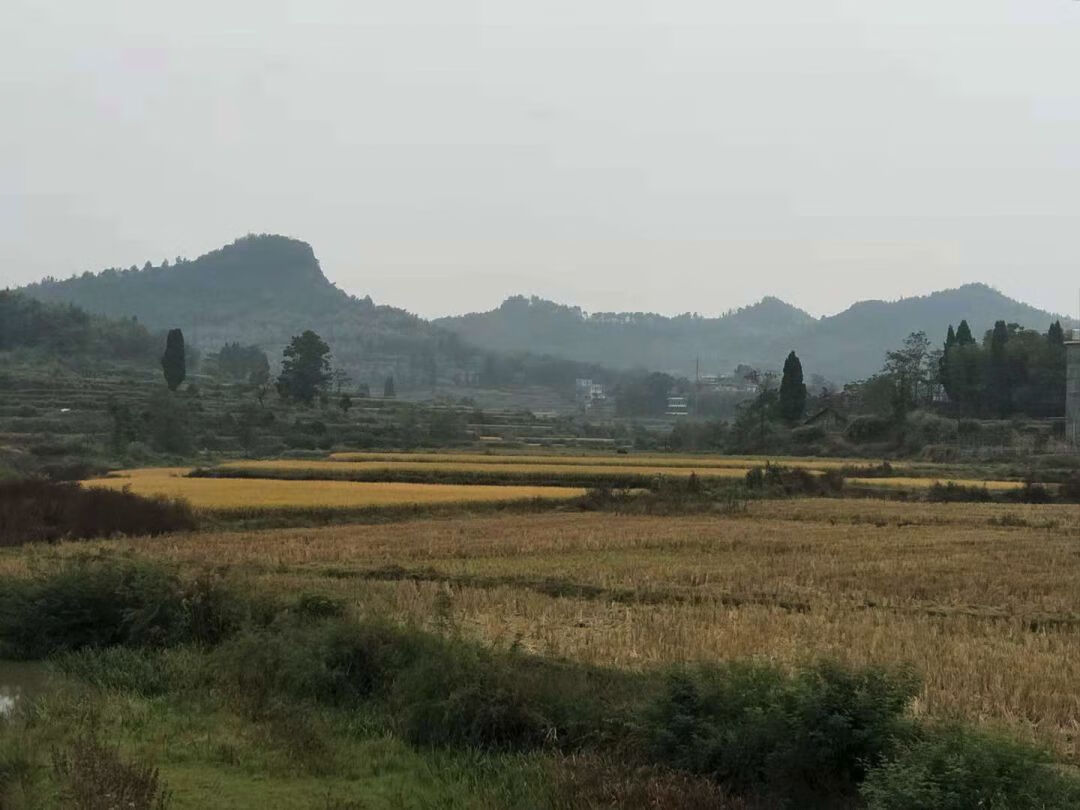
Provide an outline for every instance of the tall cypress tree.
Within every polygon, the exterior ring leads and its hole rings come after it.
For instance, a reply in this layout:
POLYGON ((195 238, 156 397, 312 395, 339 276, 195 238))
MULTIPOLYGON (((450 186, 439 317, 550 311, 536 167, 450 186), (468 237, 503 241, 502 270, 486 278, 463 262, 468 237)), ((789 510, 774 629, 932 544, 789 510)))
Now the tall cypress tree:
POLYGON ((961 321, 956 332, 956 343, 961 346, 974 344, 975 341, 970 328, 966 320, 967 319, 961 321))
POLYGON ((186 374, 185 345, 184 338, 181 330, 177 328, 169 331, 167 335, 166 348, 161 360, 165 380, 170 390, 175 392, 185 378, 186 374))
POLYGON ((1065 341, 1063 328, 1059 320, 1050 326, 1047 334, 1048 342, 1053 346, 1063 346, 1065 341))
POLYGON ((1007 415, 1011 409, 1011 397, 1007 350, 1009 335, 1008 327, 1005 321, 1000 320, 995 323, 990 342, 990 397, 1001 415, 1007 415))
POLYGON ((783 370, 783 375, 779 392, 779 409, 782 417, 791 424, 802 417, 806 406, 807 394, 801 362, 793 350, 786 359, 783 370))
POLYGON ((951 323, 948 328, 947 334, 944 345, 944 350, 938 362, 938 381, 943 387, 946 393, 950 398, 954 398, 954 387, 952 383, 952 376, 950 373, 950 350, 954 348, 957 344, 957 335, 951 323))

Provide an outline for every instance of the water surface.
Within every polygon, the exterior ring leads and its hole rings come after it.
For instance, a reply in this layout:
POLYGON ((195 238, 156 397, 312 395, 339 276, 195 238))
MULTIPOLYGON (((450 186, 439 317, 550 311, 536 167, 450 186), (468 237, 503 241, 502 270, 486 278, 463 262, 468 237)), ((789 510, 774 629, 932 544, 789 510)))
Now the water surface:
POLYGON ((0 660, 0 718, 13 714, 19 705, 40 693, 45 687, 47 676, 45 668, 42 664, 0 660))

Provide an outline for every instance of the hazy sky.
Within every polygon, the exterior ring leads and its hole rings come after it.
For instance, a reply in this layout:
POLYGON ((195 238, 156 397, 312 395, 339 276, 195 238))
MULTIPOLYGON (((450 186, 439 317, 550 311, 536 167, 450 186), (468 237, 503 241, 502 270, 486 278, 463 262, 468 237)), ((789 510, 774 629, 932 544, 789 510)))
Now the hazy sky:
POLYGON ((774 294, 819 314, 838 311, 859 298, 897 298, 979 279, 1047 309, 1075 313, 1080 282, 1080 3, 1066 0, 266 0, 139 0, 4 0, 0 5, 0 285, 204 252, 249 232, 280 232, 311 242, 327 275, 344 289, 429 316, 490 308, 512 293, 532 293, 595 309, 719 312, 774 294))

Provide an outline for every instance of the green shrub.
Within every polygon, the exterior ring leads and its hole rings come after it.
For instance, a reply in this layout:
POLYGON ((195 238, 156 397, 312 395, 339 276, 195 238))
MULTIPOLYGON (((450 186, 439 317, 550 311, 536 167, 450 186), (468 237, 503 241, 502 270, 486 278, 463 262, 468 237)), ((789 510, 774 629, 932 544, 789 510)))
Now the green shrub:
POLYGON ((419 657, 420 637, 381 625, 329 621, 316 626, 293 625, 271 629, 251 629, 233 638, 216 651, 213 665, 228 690, 254 710, 260 710, 277 698, 309 699, 332 704, 347 704, 368 697, 385 686, 399 672, 419 657))
POLYGON ((646 727, 649 749, 656 762, 688 772, 710 776, 718 782, 745 790, 754 789, 791 796, 849 793, 863 777, 867 768, 887 756, 897 741, 911 733, 903 714, 917 687, 914 678, 904 672, 896 675, 873 669, 852 672, 827 663, 789 676, 772 666, 736 662, 722 667, 679 672, 671 676, 665 692, 647 714, 646 727))
POLYGON ((968 810, 973 807, 991 810, 1063 810, 1080 807, 1080 782, 1074 777, 1067 777, 1051 765, 1045 754, 1023 745, 994 737, 951 728, 905 746, 893 757, 870 771, 860 790, 870 810, 968 810))
POLYGON ((174 575, 153 566, 131 562, 115 563, 97 560, 81 560, 44 579, 5 581, 0 588, 0 657, 33 659, 59 652, 118 645, 132 647, 158 647, 181 643, 215 644, 240 626, 247 612, 245 603, 215 579, 203 579, 184 583, 174 575))
POLYGON ((889 418, 873 415, 861 415, 851 419, 845 431, 845 437, 855 443, 886 440, 893 429, 893 423, 889 418))
POLYGON ((1061 483, 1059 494, 1060 498, 1064 501, 1073 503, 1080 502, 1080 473, 1073 473, 1061 483))
POLYGON ((908 415, 904 427, 904 438, 905 444, 909 450, 916 450, 928 444, 939 444, 955 442, 959 435, 959 425, 957 421, 923 411, 917 411, 908 415))
POLYGON ((829 470, 822 474, 816 474, 804 468, 793 468, 767 463, 764 468, 752 468, 746 472, 745 483, 748 490, 761 491, 774 496, 823 495, 832 495, 841 492, 845 484, 844 474, 838 470, 829 470))
POLYGON ((547 745, 573 751, 589 743, 597 743, 609 730, 625 726, 618 706, 622 692, 619 675, 572 664, 547 661, 513 651, 495 653, 462 641, 440 641, 434 655, 424 656, 402 679, 399 697, 405 710, 404 734, 412 744, 430 746, 456 746, 501 750, 523 750, 547 745))
POLYGON ((805 425, 792 429, 791 434, 792 441, 798 444, 807 444, 822 440, 826 437, 827 433, 825 427, 819 424, 805 425))
POLYGON ((320 594, 305 593, 300 595, 293 608, 296 615, 311 619, 339 618, 343 616, 345 612, 344 605, 339 601, 320 594))
POLYGON ((950 481, 945 484, 936 481, 928 490, 927 499, 932 502, 992 502, 994 498, 986 486, 968 486, 956 484, 955 482, 950 481))

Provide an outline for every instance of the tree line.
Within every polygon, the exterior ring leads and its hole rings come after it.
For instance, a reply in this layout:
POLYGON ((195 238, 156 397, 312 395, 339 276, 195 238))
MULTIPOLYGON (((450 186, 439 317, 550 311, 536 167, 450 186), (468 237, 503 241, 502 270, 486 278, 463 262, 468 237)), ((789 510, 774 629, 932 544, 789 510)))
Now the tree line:
POLYGON ((887 353, 885 365, 879 374, 844 388, 856 410, 900 417, 915 409, 931 408, 956 417, 1005 418, 1018 415, 1040 418, 1060 416, 1064 414, 1066 377, 1065 334, 1060 321, 1053 322, 1044 333, 1000 320, 977 341, 967 321, 961 321, 956 329, 950 324, 941 348, 933 348, 924 332, 913 332, 899 348, 887 353))

